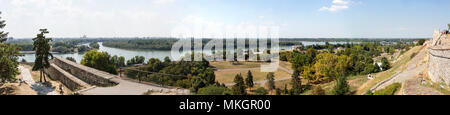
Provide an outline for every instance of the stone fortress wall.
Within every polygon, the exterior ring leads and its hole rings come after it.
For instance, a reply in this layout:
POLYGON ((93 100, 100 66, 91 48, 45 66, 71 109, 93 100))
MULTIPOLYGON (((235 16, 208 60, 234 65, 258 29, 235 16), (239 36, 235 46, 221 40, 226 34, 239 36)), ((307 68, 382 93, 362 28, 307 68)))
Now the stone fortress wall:
POLYGON ((60 68, 54 64, 51 64, 50 68, 49 68, 45 70, 48 75, 54 80, 57 80, 62 82, 67 87, 71 90, 74 91, 84 89, 92 86, 79 79, 67 72, 60 68))
POLYGON ((119 83, 111 79, 117 76, 111 74, 78 64, 74 62, 59 57, 55 57, 55 58, 51 60, 51 67, 46 70, 46 73, 50 75, 53 79, 59 80, 69 88, 74 91, 87 88, 91 85, 100 86, 110 86, 118 84, 119 83))
POLYGON ((428 51, 429 55, 428 72, 430 79, 434 82, 440 83, 444 83, 448 85, 450 85, 450 34, 440 32, 439 30, 435 30, 433 37, 433 39, 426 45, 429 45, 428 51))

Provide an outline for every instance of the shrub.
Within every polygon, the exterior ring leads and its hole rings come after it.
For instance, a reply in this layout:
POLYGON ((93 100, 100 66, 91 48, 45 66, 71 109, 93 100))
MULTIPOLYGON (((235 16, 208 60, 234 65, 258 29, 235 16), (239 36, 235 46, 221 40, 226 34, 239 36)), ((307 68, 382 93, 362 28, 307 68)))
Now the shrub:
POLYGON ((371 90, 367 90, 365 94, 366 95, 374 95, 374 94, 371 90))
POLYGON ((393 95, 401 88, 401 84, 399 83, 396 83, 392 84, 386 87, 385 88, 374 92, 374 95, 393 95))
POLYGON ((255 91, 255 95, 267 95, 268 93, 268 92, 265 88, 261 87, 260 87, 255 91))
POLYGON ((223 95, 227 93, 229 89, 225 87, 219 86, 212 85, 202 88, 200 88, 197 93, 199 95, 223 95))
POLYGON ((315 86, 312 93, 314 95, 326 95, 325 89, 324 91, 321 86, 315 86))

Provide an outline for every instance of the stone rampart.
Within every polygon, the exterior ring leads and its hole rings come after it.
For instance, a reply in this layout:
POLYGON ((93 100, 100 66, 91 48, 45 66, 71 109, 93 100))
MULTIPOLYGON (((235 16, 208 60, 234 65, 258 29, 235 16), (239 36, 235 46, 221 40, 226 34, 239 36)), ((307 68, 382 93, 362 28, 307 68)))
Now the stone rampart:
POLYGON ((51 64, 50 68, 46 69, 45 72, 50 75, 49 76, 51 79, 60 81, 61 82, 67 87, 71 90, 74 91, 84 89, 90 87, 90 85, 77 78, 69 73, 60 68, 54 64, 51 64))
POLYGON ((438 49, 428 48, 429 56, 429 60, 428 71, 430 78, 433 82, 445 83, 448 85, 450 85, 450 49, 438 49))
POLYGON ((55 65, 74 76, 83 81, 89 84, 99 86, 111 86, 119 83, 116 82, 111 80, 111 79, 116 77, 116 75, 108 74, 110 73, 105 72, 75 63, 75 62, 70 61, 63 58, 62 58, 57 57, 52 60, 55 65))

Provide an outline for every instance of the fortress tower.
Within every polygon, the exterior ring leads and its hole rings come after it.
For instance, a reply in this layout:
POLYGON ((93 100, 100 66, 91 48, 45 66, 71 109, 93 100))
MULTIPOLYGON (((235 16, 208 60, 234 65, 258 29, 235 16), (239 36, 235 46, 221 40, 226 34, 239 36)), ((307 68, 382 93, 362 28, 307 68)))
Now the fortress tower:
POLYGON ((433 82, 442 83, 446 83, 444 84, 450 85, 450 34, 446 31, 440 32, 439 30, 435 30, 433 35, 433 39, 428 43, 426 44, 430 47, 428 47, 429 59, 428 71, 430 78, 433 82))

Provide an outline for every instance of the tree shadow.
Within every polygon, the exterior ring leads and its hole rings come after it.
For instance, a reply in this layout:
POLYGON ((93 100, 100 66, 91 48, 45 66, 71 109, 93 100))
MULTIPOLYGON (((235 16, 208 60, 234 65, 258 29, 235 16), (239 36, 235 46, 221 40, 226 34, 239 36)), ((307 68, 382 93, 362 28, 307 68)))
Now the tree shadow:
POLYGON ((37 92, 39 96, 40 95, 47 95, 51 92, 55 91, 55 88, 51 87, 50 87, 44 83, 45 84, 41 83, 37 82, 37 83, 31 85, 31 88, 37 92))
POLYGON ((0 88, 0 93, 1 95, 6 94, 4 95, 9 95, 13 93, 14 93, 14 89, 10 87, 3 87, 5 88, 0 88))

